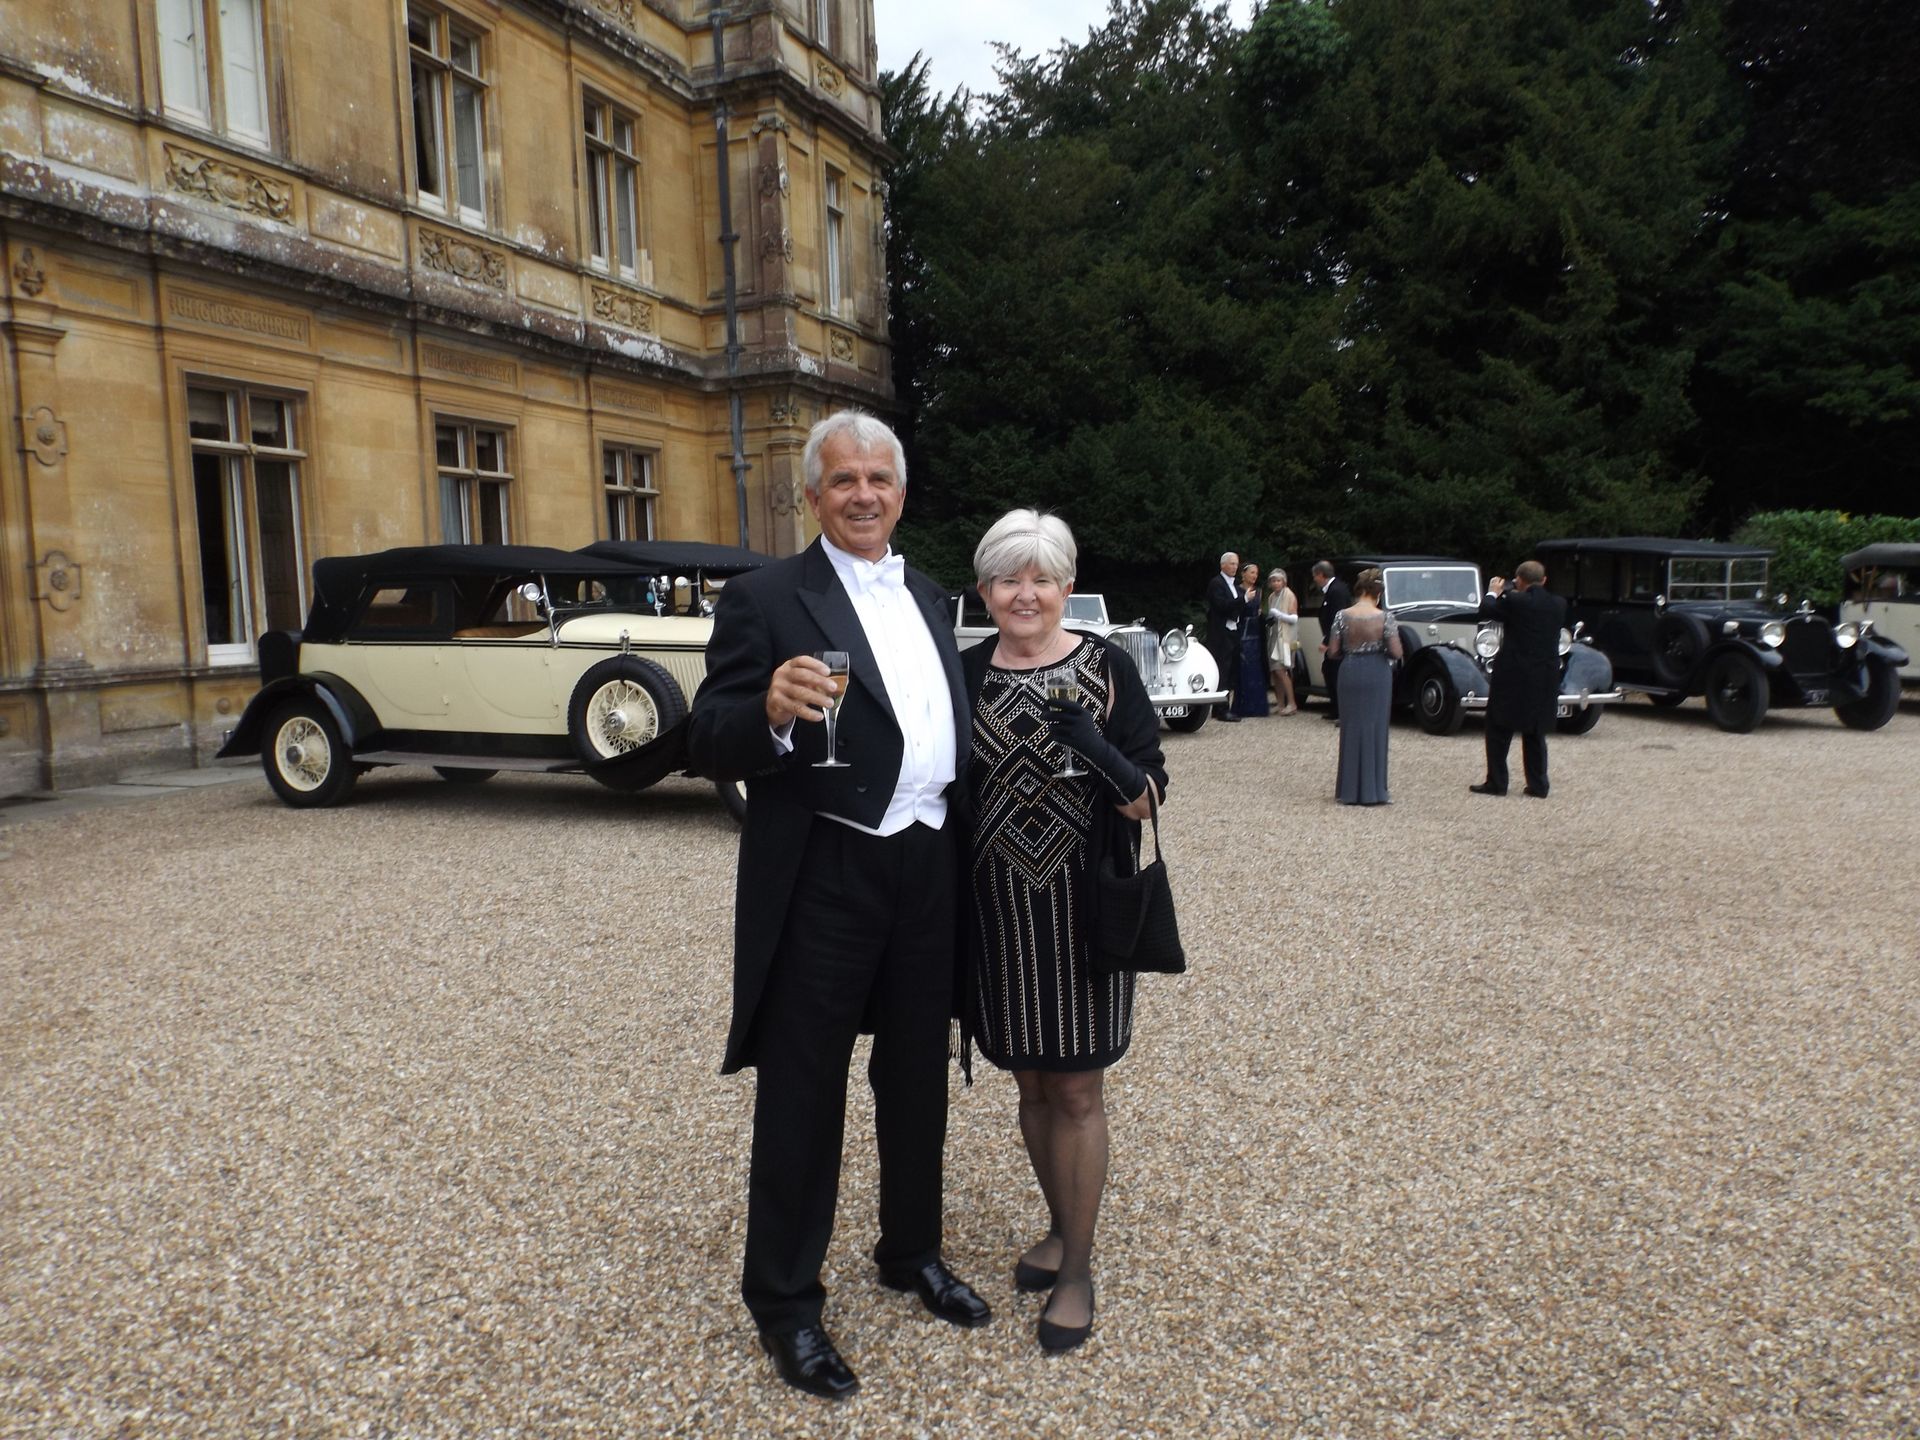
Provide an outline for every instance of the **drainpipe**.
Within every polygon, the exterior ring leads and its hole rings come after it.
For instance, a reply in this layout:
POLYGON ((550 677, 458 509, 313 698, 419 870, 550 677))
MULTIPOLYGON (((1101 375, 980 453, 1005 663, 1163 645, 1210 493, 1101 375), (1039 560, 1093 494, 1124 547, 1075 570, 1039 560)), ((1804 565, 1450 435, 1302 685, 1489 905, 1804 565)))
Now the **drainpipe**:
POLYGON ((742 399, 739 384, 739 369, 742 350, 739 338, 735 249, 738 238, 733 226, 731 202, 728 106, 719 89, 724 73, 724 30, 727 12, 716 8, 711 15, 716 92, 715 115, 720 227, 723 258, 726 359, 730 420, 731 464, 735 483, 739 545, 746 549, 750 542, 746 477, 748 466, 744 451, 742 399))

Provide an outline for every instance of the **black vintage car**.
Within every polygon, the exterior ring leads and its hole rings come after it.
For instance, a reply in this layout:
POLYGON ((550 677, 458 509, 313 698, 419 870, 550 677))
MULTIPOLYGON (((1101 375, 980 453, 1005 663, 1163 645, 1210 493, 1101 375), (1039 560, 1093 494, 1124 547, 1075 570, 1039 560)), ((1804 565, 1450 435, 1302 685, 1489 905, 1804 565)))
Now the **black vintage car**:
POLYGON ((1656 705, 1678 705, 1691 696, 1704 695, 1709 714, 1722 729, 1744 734, 1758 727, 1770 706, 1832 707, 1846 726, 1876 730, 1896 712, 1905 651, 1855 622, 1834 623, 1805 604, 1788 611, 1785 595, 1769 596, 1769 548, 1659 537, 1561 539, 1542 543, 1535 552, 1548 570, 1548 588, 1568 599, 1573 616, 1611 660, 1621 689, 1645 692, 1656 705))

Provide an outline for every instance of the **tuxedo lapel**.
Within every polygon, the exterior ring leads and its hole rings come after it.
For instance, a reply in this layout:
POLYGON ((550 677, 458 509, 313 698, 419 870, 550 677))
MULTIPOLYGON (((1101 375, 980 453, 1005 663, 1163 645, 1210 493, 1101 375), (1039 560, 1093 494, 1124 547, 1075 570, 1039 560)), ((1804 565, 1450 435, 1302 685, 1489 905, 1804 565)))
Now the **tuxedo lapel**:
POLYGON ((873 652, 861 622, 833 566, 816 540, 806 551, 802 583, 796 594, 828 641, 827 647, 848 652, 850 674, 891 717, 893 710, 873 652))

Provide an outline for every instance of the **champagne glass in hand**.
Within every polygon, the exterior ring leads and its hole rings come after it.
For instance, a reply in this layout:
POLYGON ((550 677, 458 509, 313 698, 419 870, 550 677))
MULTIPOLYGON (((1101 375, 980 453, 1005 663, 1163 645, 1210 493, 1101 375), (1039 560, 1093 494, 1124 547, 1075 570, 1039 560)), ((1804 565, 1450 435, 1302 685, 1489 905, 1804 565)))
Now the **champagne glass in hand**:
MULTIPOLYGON (((1048 699, 1077 705, 1082 702, 1083 694, 1076 669, 1071 665, 1045 672, 1042 678, 1045 694, 1048 699)), ((1076 752, 1063 745, 1064 765, 1054 772, 1054 778, 1064 779, 1085 777, 1090 772, 1078 766, 1076 752)))
POLYGON ((815 763, 815 768, 848 768, 848 762, 837 760, 836 745, 837 715, 845 692, 849 670, 849 654, 842 651, 823 651, 814 653, 813 657, 828 667, 834 695, 820 705, 825 715, 827 739, 827 758, 815 763))

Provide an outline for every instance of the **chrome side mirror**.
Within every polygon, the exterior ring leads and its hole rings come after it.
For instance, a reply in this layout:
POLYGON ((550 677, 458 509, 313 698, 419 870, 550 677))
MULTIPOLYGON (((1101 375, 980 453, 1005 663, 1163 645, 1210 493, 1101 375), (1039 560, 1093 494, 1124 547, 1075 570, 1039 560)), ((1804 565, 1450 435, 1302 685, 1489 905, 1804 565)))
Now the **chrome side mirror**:
POLYGON ((541 587, 536 583, 530 581, 522 583, 517 592, 522 599, 537 604, 543 600, 543 593, 541 587))

